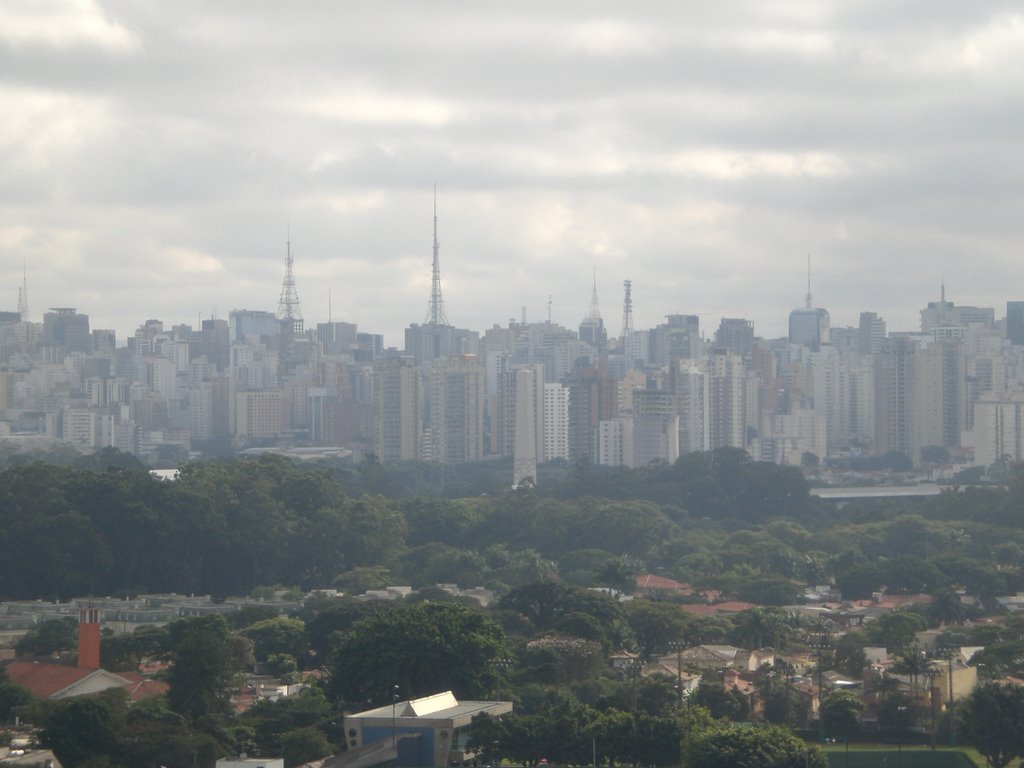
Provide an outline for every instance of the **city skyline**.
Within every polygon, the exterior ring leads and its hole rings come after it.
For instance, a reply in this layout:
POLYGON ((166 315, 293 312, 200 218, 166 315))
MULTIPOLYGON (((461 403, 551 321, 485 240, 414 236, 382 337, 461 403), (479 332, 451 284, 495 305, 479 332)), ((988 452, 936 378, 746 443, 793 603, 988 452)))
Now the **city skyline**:
POLYGON ((917 312, 946 285, 950 301, 1005 310, 1017 257, 1020 139, 1012 129, 1018 105, 1024 21, 1000 2, 893 9, 840 3, 740 4, 730 9, 629 10, 594 4, 492 8, 406 4, 361 15, 325 2, 293 10, 262 3, 160 6, 86 0, 76 4, 14 2, 0 10, 1 89, 8 107, 0 137, 0 157, 9 171, 0 190, 0 259, 4 309, 15 309, 26 264, 32 320, 50 306, 75 306, 124 340, 145 317, 190 324, 240 308, 273 310, 280 291, 289 226, 306 326, 329 317, 354 322, 400 348, 402 328, 424 317, 430 294, 432 185, 437 182, 441 275, 450 324, 479 331, 527 312, 529 321, 551 319, 571 329, 587 314, 594 268, 604 322, 617 335, 624 279, 633 283, 635 328, 653 327, 669 313, 698 314, 707 335, 722 316, 749 318, 761 337, 784 336, 788 311, 804 305, 806 255, 812 256, 814 305, 828 309, 834 325, 855 325, 861 310, 878 312, 894 331, 918 328, 917 312))

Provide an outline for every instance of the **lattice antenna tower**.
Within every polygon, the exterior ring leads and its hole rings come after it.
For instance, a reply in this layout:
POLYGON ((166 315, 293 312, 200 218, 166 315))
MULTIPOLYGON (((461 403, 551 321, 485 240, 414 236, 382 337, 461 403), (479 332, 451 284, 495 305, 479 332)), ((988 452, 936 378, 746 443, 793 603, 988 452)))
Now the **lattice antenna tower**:
POLYGON ((631 280, 626 279, 623 284, 624 288, 623 317, 620 338, 624 344, 633 331, 632 303, 631 286, 631 280))
POLYGON ((293 271, 293 259, 291 248, 289 230, 286 252, 286 269, 280 296, 277 316, 279 321, 288 323, 290 331, 294 334, 301 334, 303 330, 303 321, 299 299, 295 285, 293 271))
POLYGON ((27 266, 23 260, 23 286, 19 289, 18 310, 22 322, 27 322, 29 313, 27 283, 27 266))
POLYGON ((596 276, 596 266, 593 271, 593 283, 591 304, 587 319, 594 320, 600 320, 601 318, 598 300, 596 276))
POLYGON ((806 306, 808 309, 812 308, 811 277, 811 258, 808 253, 807 260, 807 293, 805 298, 806 306))
POLYGON ((432 287, 426 322, 427 324, 448 326, 448 322, 445 312, 441 286, 439 259, 439 242, 437 232, 436 183, 434 189, 433 220, 433 250, 432 273, 432 287))

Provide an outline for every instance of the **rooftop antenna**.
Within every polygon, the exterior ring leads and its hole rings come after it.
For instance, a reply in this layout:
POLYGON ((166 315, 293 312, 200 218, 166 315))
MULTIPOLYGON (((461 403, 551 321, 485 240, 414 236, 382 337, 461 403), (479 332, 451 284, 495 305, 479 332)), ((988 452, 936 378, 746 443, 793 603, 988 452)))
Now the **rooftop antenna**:
POLYGON ((599 309, 596 279, 596 267, 593 268, 593 284, 590 310, 587 316, 587 319, 594 320, 600 320, 601 317, 599 309))
POLYGON ((433 251, 432 274, 432 284, 430 302, 427 317, 426 324, 447 326, 448 322, 445 313, 441 287, 439 260, 439 243, 437 231, 436 182, 434 188, 433 217, 433 251))
POLYGON ((527 310, 526 305, 522 305, 521 307, 522 321, 522 325, 527 325, 527 310))
POLYGON ((807 292, 805 300, 806 302, 806 308, 812 308, 811 279, 811 259, 808 253, 807 260, 807 292))
POLYGON ((29 318, 27 282, 27 266, 25 260, 23 260, 23 286, 19 289, 18 310, 21 322, 27 322, 29 318))
POLYGON ((631 288, 631 280, 626 279, 623 284, 624 288, 623 317, 621 334, 620 335, 623 345, 633 331, 632 305, 631 288))
POLYGON ((332 322, 332 307, 331 290, 329 286, 328 291, 328 323, 332 322))
POLYGON ((945 303, 946 299, 945 298, 945 292, 944 275, 941 280, 940 299, 941 303, 945 303))
POLYGON ((290 224, 287 232, 286 267, 277 315, 279 320, 288 322, 290 332, 294 334, 301 334, 303 330, 303 322, 299 299, 295 286, 293 272, 293 260, 290 241, 290 224))
POLYGON ((547 305, 547 321, 549 325, 551 323, 552 315, 552 296, 549 292, 549 295, 547 305))

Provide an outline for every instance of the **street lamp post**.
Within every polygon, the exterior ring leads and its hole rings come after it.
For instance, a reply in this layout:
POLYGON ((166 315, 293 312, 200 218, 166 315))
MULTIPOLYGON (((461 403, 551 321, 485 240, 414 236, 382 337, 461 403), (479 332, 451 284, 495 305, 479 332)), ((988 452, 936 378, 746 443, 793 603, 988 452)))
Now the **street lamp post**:
POLYGON ((821 743, 825 743, 824 712, 823 706, 824 696, 823 682, 824 660, 824 654, 831 646, 830 636, 825 626, 820 624, 816 635, 808 644, 816 653, 818 660, 818 709, 819 739, 821 743))
POLYGON ((495 694, 496 700, 501 701, 501 686, 502 678, 506 670, 512 667, 513 663, 512 659, 505 657, 500 657, 491 662, 492 667, 495 671, 496 675, 496 689, 495 694))
POLYGON ((939 657, 946 659, 948 666, 948 707, 950 734, 950 746, 956 746, 956 729, 954 709, 953 661, 955 656, 960 652, 960 648, 956 646, 948 646, 944 645, 939 648, 939 657))
POLYGON ((677 701, 680 708, 683 703, 683 692, 681 672, 681 654, 685 644, 679 641, 671 641, 668 645, 668 650, 676 652, 677 670, 677 701))
POLYGON ((399 687, 396 683, 393 687, 392 704, 392 748, 395 749, 396 745, 396 714, 397 704, 399 700, 399 687))
POLYGON ((925 672, 925 675, 929 681, 928 693, 928 702, 931 715, 931 722, 930 745, 933 752, 936 748, 936 718, 938 706, 940 701, 941 691, 937 692, 934 680, 942 674, 940 670, 930 665, 925 672))

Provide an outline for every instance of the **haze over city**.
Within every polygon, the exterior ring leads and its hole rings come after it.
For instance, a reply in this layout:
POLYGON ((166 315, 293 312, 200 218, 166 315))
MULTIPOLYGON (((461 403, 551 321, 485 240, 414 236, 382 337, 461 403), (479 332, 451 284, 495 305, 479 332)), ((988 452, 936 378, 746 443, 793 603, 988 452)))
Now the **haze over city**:
POLYGON ((1008 298, 1020 236, 1020 103, 1024 22, 1009 3, 856 4, 831 2, 735 3, 725 8, 526 3, 491 7, 400 2, 366 13, 338 4, 73 2, 13 1, 0 10, 0 90, 6 110, 0 125, 0 261, 9 309, 15 309, 24 265, 34 320, 49 306, 76 306, 124 340, 144 317, 191 323, 238 308, 275 309, 289 227, 295 258, 295 277, 307 323, 328 319, 349 320, 401 347, 403 326, 422 321, 430 294, 431 188, 438 184, 442 276, 450 322, 480 330, 527 311, 530 321, 547 318, 573 327, 589 310, 592 269, 609 329, 617 332, 622 279, 632 279, 636 327, 651 327, 673 312, 698 313, 709 330, 721 316, 747 316, 761 336, 784 336, 788 310, 803 304, 807 255, 812 258, 815 305, 829 308, 834 325, 854 324, 864 308, 886 317, 890 329, 915 329, 920 306, 937 298, 941 281, 957 303, 1001 307, 1008 298))

